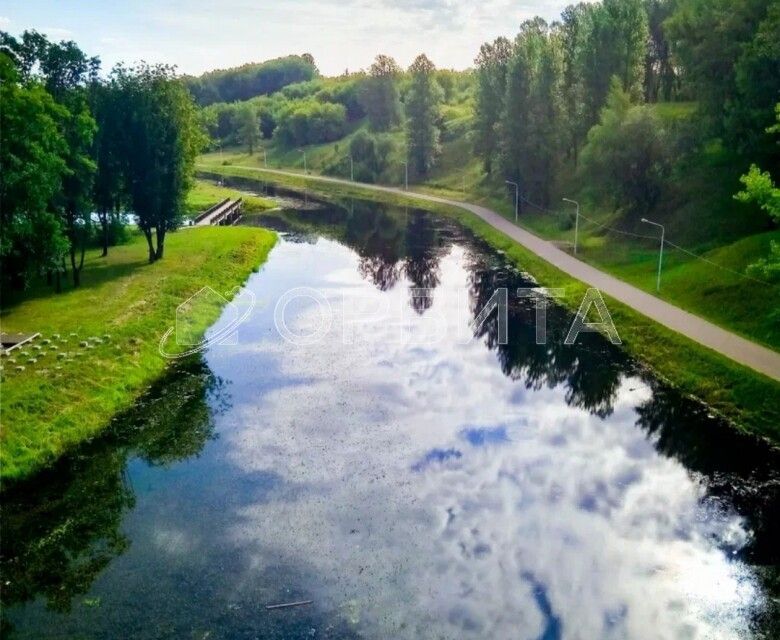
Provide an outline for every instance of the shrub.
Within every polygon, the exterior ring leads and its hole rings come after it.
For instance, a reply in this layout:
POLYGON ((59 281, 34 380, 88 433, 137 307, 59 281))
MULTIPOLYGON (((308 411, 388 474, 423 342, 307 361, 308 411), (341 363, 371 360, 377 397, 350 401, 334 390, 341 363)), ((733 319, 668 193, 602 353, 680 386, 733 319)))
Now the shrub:
POLYGON ((277 116, 278 120, 274 136, 281 144, 290 147, 302 145, 330 142, 343 137, 346 127, 346 110, 344 106, 330 103, 322 103, 312 99, 290 102, 277 116))

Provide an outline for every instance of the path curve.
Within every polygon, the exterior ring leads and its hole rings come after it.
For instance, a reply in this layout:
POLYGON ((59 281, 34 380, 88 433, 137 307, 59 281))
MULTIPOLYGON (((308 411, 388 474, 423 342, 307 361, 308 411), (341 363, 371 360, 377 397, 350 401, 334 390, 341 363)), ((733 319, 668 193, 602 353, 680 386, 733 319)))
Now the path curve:
POLYGON ((780 380, 780 353, 755 343, 643 291, 576 258, 543 239, 513 223, 494 211, 479 205, 401 189, 324 176, 308 175, 295 172, 246 166, 230 165, 234 168, 301 178, 313 181, 328 182, 411 197, 421 200, 454 206, 470 211, 492 226, 562 271, 616 299, 649 318, 670 329, 741 364, 751 368, 776 380, 780 380))

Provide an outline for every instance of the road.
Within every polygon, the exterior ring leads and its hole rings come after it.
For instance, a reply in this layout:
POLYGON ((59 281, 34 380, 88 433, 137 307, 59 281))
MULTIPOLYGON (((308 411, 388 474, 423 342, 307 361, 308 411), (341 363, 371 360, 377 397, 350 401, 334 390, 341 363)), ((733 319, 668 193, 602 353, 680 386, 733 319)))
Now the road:
POLYGON ((431 195, 418 193, 397 188, 352 182, 343 179, 247 166, 230 165, 234 168, 247 169, 262 172, 346 185, 406 196, 412 196, 416 199, 459 207, 473 213, 529 250, 569 275, 614 298, 649 318, 674 331, 737 362, 776 380, 780 380, 780 353, 757 344, 658 298, 581 261, 545 240, 518 226, 494 211, 482 206, 431 195))

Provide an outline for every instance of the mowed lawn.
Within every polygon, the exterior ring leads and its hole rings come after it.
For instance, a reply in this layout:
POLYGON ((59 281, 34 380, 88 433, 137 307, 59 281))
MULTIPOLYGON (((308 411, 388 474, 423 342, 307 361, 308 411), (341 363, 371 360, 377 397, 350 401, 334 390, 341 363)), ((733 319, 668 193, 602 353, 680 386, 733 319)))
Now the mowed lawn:
MULTIPOLYGON (((42 282, 20 296, 4 298, 0 322, 3 332, 41 332, 41 337, 28 347, 13 352, 2 360, 0 454, 0 475, 4 480, 24 476, 49 462, 78 443, 99 433, 117 413, 126 408, 163 373, 168 363, 158 352, 160 338, 175 322, 177 307, 206 285, 225 295, 263 264, 276 241, 275 234, 264 229, 235 227, 201 227, 181 230, 167 236, 164 260, 148 265, 146 240, 136 233, 128 244, 111 248, 107 258, 101 258, 99 250, 88 252, 82 276, 82 287, 73 290, 68 284, 60 295, 42 282)), ((202 333, 218 316, 220 309, 212 305, 199 319, 198 330, 202 333)))

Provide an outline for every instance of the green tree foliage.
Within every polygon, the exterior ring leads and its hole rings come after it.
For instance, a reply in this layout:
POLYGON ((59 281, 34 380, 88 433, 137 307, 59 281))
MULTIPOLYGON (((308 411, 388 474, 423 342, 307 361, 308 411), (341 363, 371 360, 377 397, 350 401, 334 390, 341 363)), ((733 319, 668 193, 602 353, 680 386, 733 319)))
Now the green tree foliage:
POLYGON ((70 105, 64 125, 67 151, 65 156, 68 170, 63 181, 63 188, 61 196, 61 209, 64 216, 66 232, 70 242, 70 261, 74 287, 80 285, 80 272, 83 267, 85 251, 91 228, 93 185, 96 165, 92 158, 93 140, 96 130, 96 124, 83 95, 72 95, 69 101, 70 105))
POLYGON ((166 232, 177 228, 181 222, 186 194, 191 184, 195 160, 205 141, 199 126, 195 104, 183 83, 177 78, 173 69, 167 66, 142 64, 132 68, 119 66, 113 71, 111 81, 119 93, 124 107, 121 115, 124 132, 124 172, 126 176, 130 205, 137 218, 137 223, 148 242, 150 263, 163 257, 166 232), (152 235, 156 236, 156 246, 152 235))
POLYGON ((700 105, 702 115, 708 116, 712 132, 721 135, 731 147, 753 156, 770 157, 777 161, 777 145, 767 145, 762 131, 773 122, 773 112, 780 90, 780 5, 774 0, 677 0, 675 11, 665 24, 669 37, 674 43, 674 54, 700 105))
POLYGON ((443 98, 443 93, 436 80, 434 64, 423 54, 419 54, 410 67, 411 86, 405 101, 407 120, 407 155, 410 168, 419 175, 425 175, 432 167, 440 151, 440 132, 439 128, 441 103, 443 98))
POLYGON ((101 242, 104 256, 108 255, 108 247, 118 239, 111 236, 111 230, 116 228, 121 221, 120 212, 125 202, 126 192, 123 179, 122 140, 121 120, 117 117, 121 112, 120 96, 111 83, 93 83, 90 88, 90 99, 91 107, 97 126, 93 147, 93 157, 96 164, 93 192, 93 203, 101 225, 101 242))
POLYGON ((369 77, 364 81, 360 99, 372 129, 376 131, 386 131, 400 123, 401 119, 401 112, 397 82, 400 69, 394 59, 385 55, 378 55, 370 68, 369 77))
POLYGON ((589 127, 585 114, 585 103, 580 72, 583 60, 582 56, 589 32, 590 15, 594 8, 593 4, 582 2, 576 5, 570 5, 563 10, 560 23, 561 45, 563 52, 563 96, 566 122, 562 125, 566 139, 566 150, 568 155, 574 158, 576 165, 579 148, 587 133, 589 127))
MULTIPOLYGON (((49 204, 62 216, 69 244, 71 268, 74 286, 78 286, 91 224, 91 207, 92 183, 96 167, 92 157, 92 142, 96 126, 87 101, 87 86, 96 80, 99 60, 86 56, 74 42, 52 43, 36 32, 25 32, 19 40, 4 33, 0 35, 0 43, 16 63, 21 79, 29 83, 40 80, 53 98, 62 108, 59 112, 59 126, 65 141, 63 158, 66 168, 60 189, 49 204)), ((59 290, 62 267, 58 266, 55 270, 59 290)))
POLYGON ((482 161, 486 172, 491 174, 493 162, 498 154, 500 147, 498 124, 503 111, 506 92, 506 81, 508 64, 512 54, 512 45, 506 38, 500 37, 492 43, 486 43, 481 46, 479 54, 475 60, 476 70, 476 104, 473 128, 473 139, 475 151, 482 161))
MULTIPOLYGON (((87 85, 96 80, 99 61, 95 58, 90 58, 73 42, 52 43, 35 32, 26 32, 22 37, 22 47, 15 47, 13 39, 8 42, 11 50, 23 51, 27 59, 22 68, 36 69, 46 88, 58 103, 64 107, 63 116, 60 122, 66 144, 65 160, 67 169, 63 179, 62 191, 53 201, 64 220, 69 243, 71 270, 74 286, 79 286, 85 248, 90 234, 92 184, 96 167, 92 157, 92 142, 96 127, 87 100, 87 85)), ((59 270, 57 270, 57 287, 59 291, 59 270)))
POLYGON ((34 274, 59 269, 68 247, 61 219, 51 204, 61 191, 64 177, 68 170, 65 159, 66 141, 60 124, 66 116, 65 111, 37 81, 22 83, 12 58, 0 51, 0 165, 0 264, 3 284, 19 288, 24 286, 34 274))
POLYGON ((346 110, 343 106, 330 103, 323 103, 311 98, 304 100, 290 102, 280 111, 274 136, 281 144, 290 147, 328 142, 342 138, 346 129, 346 110))
POLYGON ((299 56, 288 56, 265 62, 248 64, 234 68, 209 72, 198 77, 190 77, 185 79, 187 86, 199 104, 204 106, 220 102, 229 102, 246 100, 259 95, 267 95, 277 91, 288 85, 313 79, 319 74, 310 53, 299 56))
POLYGON ((361 129, 350 139, 349 152, 354 164, 354 176, 357 181, 376 182, 388 167, 390 158, 394 150, 394 146, 392 140, 386 137, 373 135, 361 129))
POLYGON ((606 0, 601 4, 597 5, 588 13, 589 21, 587 33, 580 55, 578 68, 582 84, 581 96, 585 103, 584 116, 588 127, 597 121, 599 112, 609 91, 612 77, 617 76, 633 100, 641 99, 642 93, 648 37, 648 22, 646 12, 641 0, 606 0))
POLYGON ((502 152, 502 163, 505 176, 520 185, 521 192, 531 199, 540 201, 544 205, 549 203, 551 185, 554 179, 563 144, 562 125, 564 111, 562 82, 563 74, 563 55, 560 33, 539 17, 524 23, 516 40, 508 71, 507 90, 501 127, 503 139, 502 152))
MULTIPOLYGON (((776 185, 770 173, 761 170, 757 165, 752 164, 747 174, 739 178, 745 188, 733 196, 737 201, 754 204, 771 217, 775 225, 780 225, 780 189, 776 185)), ((763 258, 749 267, 749 272, 771 280, 780 280, 780 243, 772 241, 770 247, 770 254, 767 258, 763 258)), ((780 104, 777 104, 775 110, 777 123, 765 131, 770 134, 780 134, 780 104)))
POLYGON ((646 106, 632 106, 630 95, 622 89, 622 80, 615 77, 608 95, 607 103, 601 114, 599 124, 592 128, 582 152, 582 171, 597 188, 618 207, 635 216, 644 215, 658 202, 671 162, 670 144, 662 124, 651 108, 646 106))
POLYGON ((644 97, 647 102, 656 102, 660 99, 667 101, 672 100, 677 86, 677 75, 672 56, 671 45, 666 35, 664 24, 673 12, 673 0, 643 0, 648 19, 648 31, 649 37, 645 59, 644 86, 644 97))
POLYGON ((258 115, 257 111, 254 105, 250 103, 244 103, 239 110, 239 135, 241 140, 246 147, 250 156, 254 153, 254 149, 260 137, 260 131, 258 115))
POLYGON ((780 224, 780 189, 775 184, 769 172, 763 172, 757 165, 752 164, 748 173, 742 176, 739 180, 744 184, 744 189, 735 195, 735 199, 744 203, 755 203, 773 219, 776 223, 780 224))

